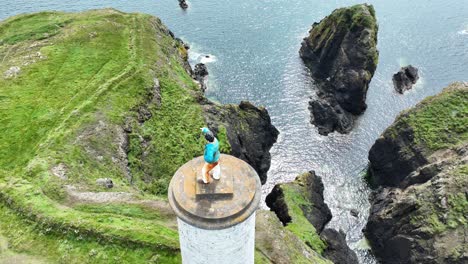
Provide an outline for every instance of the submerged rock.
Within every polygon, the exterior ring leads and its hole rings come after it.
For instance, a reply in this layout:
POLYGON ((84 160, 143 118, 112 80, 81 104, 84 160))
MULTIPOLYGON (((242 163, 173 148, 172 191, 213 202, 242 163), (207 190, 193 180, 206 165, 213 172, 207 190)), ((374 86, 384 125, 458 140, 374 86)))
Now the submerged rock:
POLYGON ((345 234, 331 229, 324 229, 325 225, 332 219, 331 211, 325 203, 323 195, 324 187, 320 177, 312 171, 298 176, 293 182, 281 184, 277 184, 266 198, 266 204, 277 216, 282 223, 305 242, 310 247, 315 250, 322 253, 323 256, 337 264, 358 263, 357 256, 346 244, 345 234))
POLYGON ((177 0, 179 1, 179 5, 183 10, 184 8, 184 10, 188 8, 188 4, 187 4, 186 0, 177 0))
POLYGON ((410 90, 414 84, 418 81, 419 77, 418 70, 417 68, 412 66, 413 65, 409 65, 401 68, 399 72, 395 73, 392 78, 395 90, 401 94, 408 90, 410 90))
POLYGON ((468 99, 468 83, 454 83, 438 95, 427 98, 413 108, 400 114, 393 123, 374 144, 369 153, 369 178, 372 184, 380 187, 371 196, 371 206, 369 219, 364 231, 374 253, 381 263, 468 263, 468 235, 466 231, 468 220, 468 118, 466 114, 466 103, 468 99))
POLYGON ((346 8, 337 9, 331 14, 318 23, 314 23, 309 33, 302 43, 299 53, 305 64, 310 70, 319 90, 317 103, 312 103, 310 109, 312 113, 312 123, 319 127, 319 134, 326 135, 334 130, 342 133, 347 133, 352 129, 355 116, 364 112, 367 106, 365 102, 369 84, 376 68, 378 59, 377 42, 377 34, 378 28, 373 5, 362 4, 346 8))
POLYGON ((279 132, 272 124, 267 110, 262 107, 257 107, 247 101, 243 101, 238 105, 229 104, 225 105, 216 104, 203 97, 201 101, 206 122, 211 130, 215 132, 220 140, 229 142, 229 148, 223 151, 228 153, 245 161, 251 165, 257 172, 263 185, 266 181, 271 162, 271 156, 269 152, 272 146, 276 142, 279 132))
POLYGON ((356 209, 352 209, 351 208, 350 213, 352 216, 357 218, 358 216, 359 218, 359 211, 356 209))

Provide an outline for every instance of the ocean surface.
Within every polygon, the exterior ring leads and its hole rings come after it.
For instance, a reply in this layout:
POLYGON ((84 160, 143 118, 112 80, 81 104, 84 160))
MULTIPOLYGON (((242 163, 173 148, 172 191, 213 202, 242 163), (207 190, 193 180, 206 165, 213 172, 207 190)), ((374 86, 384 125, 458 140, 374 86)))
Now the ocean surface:
POLYGON ((369 89, 367 99, 368 109, 359 119, 353 131, 345 136, 335 133, 321 137, 310 123, 309 98, 315 94, 308 70, 304 66, 298 54, 301 42, 313 23, 317 22, 337 8, 362 2, 351 0, 236 0, 188 0, 190 8, 185 11, 179 8, 177 0, 98 0, 67 1, 63 0, 20 0, 10 1, 0 0, 0 20, 16 14, 48 10, 79 11, 89 9, 111 7, 130 12, 144 12, 160 17, 171 30, 190 45, 190 59, 192 63, 203 62, 208 65, 209 77, 207 95, 210 99, 224 103, 238 103, 242 100, 249 100, 268 109, 273 123, 281 133, 271 152, 272 163, 267 182, 263 187, 263 194, 267 195, 275 184, 292 180, 300 173, 313 169, 322 177, 325 187, 325 199, 332 211, 333 218, 328 227, 344 230, 348 243, 357 253, 361 263, 376 263, 367 249, 361 230, 365 225, 369 208, 368 196, 369 190, 362 178, 362 171, 368 166, 367 153, 374 141, 401 111, 414 105, 426 97, 437 93, 450 83, 456 81, 468 81, 468 0, 367 0, 375 7, 379 26, 378 39, 379 63, 369 89), (395 92, 391 80, 392 74, 409 63, 419 68, 421 77, 416 86, 410 91, 402 95, 395 92), (356 209, 360 212, 357 218, 350 215, 350 209, 356 209))

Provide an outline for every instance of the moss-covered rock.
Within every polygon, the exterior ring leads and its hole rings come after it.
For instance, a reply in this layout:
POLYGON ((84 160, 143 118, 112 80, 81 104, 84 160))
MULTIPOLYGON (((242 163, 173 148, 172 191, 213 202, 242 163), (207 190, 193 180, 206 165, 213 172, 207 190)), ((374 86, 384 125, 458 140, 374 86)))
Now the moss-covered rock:
POLYGON ((256 259, 255 263, 263 264, 268 263, 299 263, 304 264, 308 263, 321 264, 331 264, 331 262, 312 249, 302 240, 295 234, 289 230, 284 228, 276 215, 272 212, 260 210, 261 211, 257 211, 256 220, 256 236, 255 240, 256 248, 256 259))
POLYGON ((275 185, 272 191, 266 198, 266 202, 270 209, 275 212, 277 216, 286 228, 301 239, 306 244, 315 251, 336 263, 357 263, 357 256, 346 244, 345 238, 344 234, 328 229, 324 229, 325 225, 330 221, 332 216, 329 207, 324 203, 323 192, 324 188, 320 177, 316 176, 314 172, 310 172, 299 175, 293 182, 275 185))
POLYGON ((468 140, 468 107, 466 103, 468 99, 468 83, 453 83, 439 94, 425 99, 413 108, 402 112, 391 126, 387 128, 370 149, 369 156, 370 165, 368 171, 370 180, 374 185, 391 186, 407 185, 408 175, 424 165, 430 163, 429 157, 437 151, 451 148, 464 143, 468 140))
POLYGON ((369 84, 374 73, 378 62, 377 39, 378 26, 376 20, 375 11, 372 5, 362 4, 338 9, 318 23, 314 23, 308 37, 305 38, 299 52, 306 66, 310 69, 319 89, 318 100, 311 101, 312 121, 318 128, 320 133, 325 135, 336 130, 341 133, 347 133, 352 129, 354 122, 354 116, 362 113, 367 107, 365 101, 369 84))
POLYGON ((379 189, 371 196, 372 206, 365 233, 377 258, 384 263, 466 263, 468 259, 468 237, 466 232, 468 225, 468 169, 468 109, 466 103, 468 99, 468 83, 454 83, 437 95, 427 98, 413 108, 400 114, 395 121, 374 144, 369 154, 370 164, 370 179, 376 186, 391 186, 379 189))

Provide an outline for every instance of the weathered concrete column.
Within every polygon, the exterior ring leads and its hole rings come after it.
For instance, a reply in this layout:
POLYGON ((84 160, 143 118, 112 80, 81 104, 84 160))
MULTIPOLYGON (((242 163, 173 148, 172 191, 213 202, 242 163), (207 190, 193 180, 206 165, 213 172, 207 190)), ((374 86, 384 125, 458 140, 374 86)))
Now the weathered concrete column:
POLYGON ((237 264, 245 264, 254 263, 255 221, 255 212, 259 204, 261 193, 261 184, 258 176, 254 169, 245 162, 232 156, 223 154, 220 159, 221 171, 221 180, 214 180, 209 184, 202 184, 201 179, 201 172, 204 162, 203 157, 196 158, 183 165, 175 174, 171 181, 168 192, 169 202, 177 216, 182 260, 184 264, 219 264, 224 263, 237 264))

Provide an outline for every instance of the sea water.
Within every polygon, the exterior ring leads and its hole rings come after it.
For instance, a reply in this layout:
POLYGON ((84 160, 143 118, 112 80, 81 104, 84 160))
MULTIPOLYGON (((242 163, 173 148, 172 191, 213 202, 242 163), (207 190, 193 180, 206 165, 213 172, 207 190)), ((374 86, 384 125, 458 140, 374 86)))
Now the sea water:
POLYGON ((202 62, 208 65, 209 77, 207 95, 210 99, 224 103, 238 103, 242 100, 249 100, 268 109, 273 123, 280 131, 278 141, 271 150, 272 163, 267 182, 263 187, 263 194, 267 195, 275 184, 292 180, 300 173, 313 169, 322 177, 325 187, 325 199, 333 214, 329 227, 343 230, 347 235, 347 242, 357 253, 361 263, 375 263, 374 259, 368 250, 361 231, 367 220, 369 207, 368 196, 370 191, 361 177, 366 167, 368 150, 386 127, 390 125, 399 112, 414 105, 426 97, 437 93, 450 83, 456 81, 468 81, 468 2, 464 0, 371 0, 365 1, 374 5, 379 25, 378 39, 379 63, 368 92, 367 99, 368 109, 359 119, 353 131, 345 136, 335 133, 321 137, 310 123, 309 98, 315 96, 315 88, 298 54, 301 42, 313 23, 317 22, 337 8, 363 2, 354 0, 235 0, 191 0, 186 11, 179 8, 177 0, 85 0, 75 1, 53 0, 22 0, 8 1, 0 0, 0 20, 12 15, 47 10, 79 11, 89 9, 112 7, 129 12, 144 12, 160 17, 171 30, 190 45, 190 59, 192 63, 202 62), (419 68, 421 77, 417 85, 410 91, 402 95, 395 93, 391 78, 394 73, 407 64, 411 64, 419 68), (350 215, 350 209, 356 209, 360 212, 357 218, 350 215))

